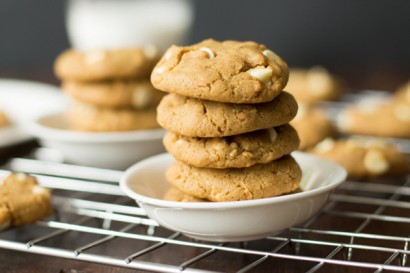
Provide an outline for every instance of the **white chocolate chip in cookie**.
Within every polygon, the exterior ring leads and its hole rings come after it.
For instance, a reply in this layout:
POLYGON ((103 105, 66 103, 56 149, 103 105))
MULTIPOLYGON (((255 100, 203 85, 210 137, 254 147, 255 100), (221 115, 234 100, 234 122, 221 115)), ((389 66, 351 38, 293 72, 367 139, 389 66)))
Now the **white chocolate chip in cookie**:
POLYGON ((271 142, 274 143, 276 140, 278 135, 275 129, 274 128, 270 128, 266 130, 268 131, 271 142))
POLYGON ((280 65, 279 57, 272 51, 268 49, 267 49, 263 51, 262 54, 271 60, 273 60, 276 64, 280 65))
POLYGON ((37 185, 32 188, 32 190, 33 194, 38 195, 49 196, 50 194, 48 190, 38 185, 37 185))
POLYGON ((150 59, 153 59, 157 57, 158 55, 158 50, 156 46, 152 44, 150 44, 143 47, 143 51, 146 57, 150 59))
POLYGON ((132 103, 135 109, 142 109, 148 107, 152 100, 152 95, 149 89, 148 91, 145 87, 141 86, 142 87, 138 87, 133 90, 132 99, 132 103))
POLYGON ((251 76, 256 79, 260 81, 265 84, 269 84, 271 81, 272 76, 273 72, 271 67, 257 67, 249 70, 248 70, 251 76))
POLYGON ((299 103, 298 106, 298 110, 296 115, 294 119, 295 120, 297 120, 301 119, 305 117, 309 111, 309 106, 305 105, 307 104, 299 103))
POLYGON ((330 151, 334 148, 335 144, 335 141, 331 138, 326 138, 317 144, 314 148, 315 151, 321 153, 325 153, 330 151))
POLYGON ((332 82, 329 74, 325 68, 321 67, 313 67, 308 71, 307 82, 307 90, 313 94, 318 95, 323 95, 331 89, 332 82))
POLYGON ((17 173, 16 176, 17 181, 23 182, 27 179, 27 175, 23 173, 17 173))
POLYGON ((160 66, 156 68, 155 71, 156 73, 160 74, 164 73, 167 69, 167 67, 165 66, 160 66))
POLYGON ((201 48, 198 50, 206 52, 208 55, 209 59, 213 59, 215 56, 214 52, 209 48, 205 47, 201 48))
POLYGON ((381 152, 376 150, 369 150, 366 154, 364 158, 364 165, 365 167, 370 173, 375 174, 380 174, 384 173, 390 168, 390 164, 389 163, 381 152))
POLYGON ((410 122, 410 105, 403 104, 399 104, 395 106, 393 112, 396 118, 402 121, 406 122, 410 122))
POLYGON ((85 57, 88 64, 94 64, 99 62, 105 59, 107 54, 107 52, 103 50, 95 50, 88 52, 85 57))

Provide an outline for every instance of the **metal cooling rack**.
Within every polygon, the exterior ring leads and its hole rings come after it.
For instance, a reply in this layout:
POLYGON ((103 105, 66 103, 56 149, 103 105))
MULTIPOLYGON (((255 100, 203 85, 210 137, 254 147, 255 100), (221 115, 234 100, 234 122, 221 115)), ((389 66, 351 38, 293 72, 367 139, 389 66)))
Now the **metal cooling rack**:
MULTIPOLYGON (((118 186, 119 171, 105 170, 27 159, 14 159, 9 162, 7 169, 37 174, 38 179, 42 185, 53 189, 53 201, 55 212, 53 217, 29 226, 0 231, 0 248, 72 259, 156 272, 221 272, 229 263, 230 272, 283 272, 336 272, 410 272, 409 250, 410 232, 410 176, 385 181, 381 180, 369 182, 357 181, 347 181, 332 196, 323 211, 302 226, 293 227, 280 234, 257 241, 219 244, 196 241, 158 226, 157 223, 147 218, 144 211, 122 193, 118 186)), ((9 172, 0 170, 0 175, 9 172)))

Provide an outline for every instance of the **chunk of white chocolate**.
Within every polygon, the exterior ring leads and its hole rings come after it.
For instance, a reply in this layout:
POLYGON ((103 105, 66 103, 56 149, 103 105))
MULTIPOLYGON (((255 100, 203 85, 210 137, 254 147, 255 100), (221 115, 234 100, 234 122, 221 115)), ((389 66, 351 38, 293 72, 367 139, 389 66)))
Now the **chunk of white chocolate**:
POLYGON ((375 174, 381 174, 387 172, 390 167, 389 163, 381 152, 376 150, 370 150, 365 154, 364 161, 364 165, 365 167, 370 173, 375 174))
POLYGON ((276 140, 278 135, 275 129, 274 128, 270 128, 266 130, 268 131, 271 142, 274 143, 276 140))
POLYGON ((23 173, 17 173, 16 176, 17 181, 23 182, 27 179, 27 175, 23 173))
POLYGON ((36 195, 41 195, 48 196, 50 194, 48 190, 38 185, 35 185, 32 189, 32 193, 36 195))
POLYGON ((132 102, 133 106, 137 109, 142 109, 146 107, 151 103, 152 99, 152 95, 149 89, 148 91, 145 87, 141 86, 142 87, 135 88, 133 91, 132 98, 132 102))
POLYGON ((167 67, 165 66, 160 66, 156 68, 155 71, 156 73, 160 74, 164 73, 167 69, 167 67))
POLYGON ((269 84, 271 81, 273 72, 271 67, 258 67, 248 70, 251 76, 256 79, 260 81, 265 84, 269 84))
POLYGON ((315 151, 321 153, 325 153, 330 151, 334 148, 335 144, 335 141, 331 138, 326 138, 317 144, 314 148, 315 151))
POLYGON ((410 122, 410 105, 403 104, 399 104, 395 106, 393 112, 396 118, 399 120, 406 122, 410 122))
POLYGON ((277 58, 278 58, 276 54, 272 51, 268 49, 265 50, 261 53, 268 58, 276 62, 277 62, 277 58))
POLYGON ((155 45, 151 44, 149 44, 143 47, 143 51, 145 55, 148 59, 153 59, 157 57, 158 53, 158 49, 155 45))
POLYGON ((205 47, 201 48, 198 50, 206 52, 208 55, 209 59, 213 59, 215 57, 215 53, 209 48, 205 47))
POLYGON ((105 59, 107 54, 107 52, 103 50, 95 50, 88 52, 85 57, 87 59, 85 59, 88 64, 94 64, 99 62, 105 59))

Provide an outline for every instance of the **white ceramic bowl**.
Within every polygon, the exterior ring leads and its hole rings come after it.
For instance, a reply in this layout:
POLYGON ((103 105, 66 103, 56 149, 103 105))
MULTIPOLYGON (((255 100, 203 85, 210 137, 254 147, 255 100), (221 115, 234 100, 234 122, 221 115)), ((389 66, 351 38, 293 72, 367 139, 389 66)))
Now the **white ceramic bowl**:
POLYGON ((34 136, 38 138, 43 146, 59 150, 67 161, 72 163, 95 167, 114 169, 124 169, 138 161, 147 157, 164 152, 165 150, 162 143, 162 138, 165 132, 163 129, 158 129, 118 132, 82 132, 69 130, 68 125, 62 114, 51 114, 36 119, 29 127, 29 132, 34 136))
POLYGON ((196 239, 222 242, 223 241, 242 241, 258 239, 278 233, 291 226, 301 224, 320 210, 327 200, 332 190, 345 180, 346 172, 344 168, 330 161, 311 155, 294 151, 293 155, 302 168, 303 174, 301 184, 302 192, 293 194, 263 199, 231 202, 187 203, 160 200, 170 186, 164 178, 165 169, 175 160, 168 154, 163 154, 151 157, 138 163, 127 169, 120 182, 121 189, 130 197, 136 200, 139 205, 144 208, 148 216, 167 228, 179 232, 196 239))

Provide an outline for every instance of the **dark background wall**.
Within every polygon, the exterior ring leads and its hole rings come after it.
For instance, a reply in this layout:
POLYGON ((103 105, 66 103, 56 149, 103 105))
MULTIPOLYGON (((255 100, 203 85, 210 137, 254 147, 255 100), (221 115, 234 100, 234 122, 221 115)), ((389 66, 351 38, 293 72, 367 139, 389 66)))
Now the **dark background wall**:
MULTIPOLYGON (((192 43, 210 37, 222 40, 228 39, 253 40, 266 44, 284 58, 290 66, 309 66, 320 64, 339 74, 344 74, 347 78, 366 77, 371 74, 379 73, 380 77, 370 88, 384 88, 383 81, 386 77, 386 73, 397 82, 410 78, 410 21, 409 17, 410 1, 406 0, 308 0, 198 0, 194 2, 196 17, 188 42, 192 43)), ((40 74, 52 79, 52 64, 57 54, 69 46, 66 35, 64 21, 64 10, 65 2, 61 0, 0 0, 0 77, 19 75, 30 77, 40 74)))

